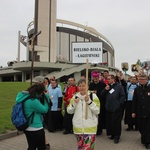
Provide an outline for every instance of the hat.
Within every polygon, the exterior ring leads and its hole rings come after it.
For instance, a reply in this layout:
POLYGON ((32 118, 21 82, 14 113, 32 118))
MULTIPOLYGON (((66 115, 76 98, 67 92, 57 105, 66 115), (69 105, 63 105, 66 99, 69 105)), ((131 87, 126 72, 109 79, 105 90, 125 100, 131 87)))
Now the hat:
POLYGON ((99 77, 100 73, 98 71, 94 71, 91 73, 92 77, 99 77))

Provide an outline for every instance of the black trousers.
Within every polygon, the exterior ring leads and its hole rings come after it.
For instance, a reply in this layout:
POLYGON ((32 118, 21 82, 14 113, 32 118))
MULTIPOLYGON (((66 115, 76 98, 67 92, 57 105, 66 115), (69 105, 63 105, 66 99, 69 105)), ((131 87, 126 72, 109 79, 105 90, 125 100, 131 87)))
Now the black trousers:
POLYGON ((139 130, 141 134, 141 142, 146 144, 150 144, 150 117, 145 117, 147 118, 139 118, 138 122, 139 120, 139 130))
POLYGON ((67 112, 67 108, 65 106, 65 114, 64 115, 63 126, 65 130, 70 132, 71 130, 72 132, 73 127, 72 123, 73 115, 72 114, 68 114, 67 112))
POLYGON ((138 127, 137 122, 137 118, 132 118, 132 101, 127 101, 126 103, 125 116, 125 124, 128 124, 129 127, 133 127, 134 124, 137 128, 138 127))
POLYGON ((34 131, 24 131, 25 134, 27 139, 28 145, 28 149, 26 150, 36 150, 36 148, 39 150, 45 150, 45 134, 44 129, 40 129, 42 130, 34 131))
POLYGON ((101 134, 103 129, 106 129, 106 112, 105 108, 101 108, 100 113, 99 115, 98 113, 98 123, 97 130, 97 134, 101 134))
POLYGON ((48 124, 47 128, 49 132, 53 132, 57 130, 62 130, 63 126, 63 116, 61 112, 62 111, 49 111, 48 118, 48 124))
POLYGON ((121 107, 114 112, 110 112, 106 111, 106 127, 107 135, 111 135, 115 137, 113 138, 119 139, 121 135, 121 127, 122 113, 122 107, 121 107))

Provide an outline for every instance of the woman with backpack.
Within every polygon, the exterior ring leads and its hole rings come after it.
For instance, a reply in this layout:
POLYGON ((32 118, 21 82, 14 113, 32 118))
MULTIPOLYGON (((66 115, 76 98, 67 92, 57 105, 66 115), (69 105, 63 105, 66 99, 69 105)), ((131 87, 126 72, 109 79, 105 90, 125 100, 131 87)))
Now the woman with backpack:
POLYGON ((18 102, 18 103, 22 101, 28 97, 28 101, 27 99, 24 103, 24 112, 26 117, 29 118, 28 124, 28 126, 24 131, 25 134, 27 139, 28 145, 28 150, 36 150, 36 148, 39 150, 45 150, 45 134, 43 126, 43 123, 42 114, 47 113, 48 109, 48 101, 46 101, 50 98, 46 96, 41 103, 41 96, 43 96, 45 89, 44 84, 42 83, 37 83, 39 84, 35 84, 27 89, 27 91, 19 92, 16 98, 16 102, 18 102), (33 113, 32 117, 28 117, 33 113))

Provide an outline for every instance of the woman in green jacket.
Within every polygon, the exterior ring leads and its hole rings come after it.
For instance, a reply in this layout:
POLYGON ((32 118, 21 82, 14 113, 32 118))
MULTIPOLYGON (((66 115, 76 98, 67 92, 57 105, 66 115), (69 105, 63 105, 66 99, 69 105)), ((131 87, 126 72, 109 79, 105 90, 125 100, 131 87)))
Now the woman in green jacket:
POLYGON ((28 124, 29 126, 24 132, 26 136, 28 144, 28 150, 36 150, 36 148, 39 150, 45 150, 45 133, 43 127, 43 119, 42 114, 47 113, 48 111, 48 103, 46 99, 48 99, 48 97, 45 97, 45 100, 44 98, 42 103, 41 101, 41 97, 43 96, 45 89, 44 84, 40 83, 38 83, 28 88, 27 91, 19 92, 16 98, 16 102, 18 103, 22 101, 26 98, 29 97, 29 98, 24 104, 24 111, 27 118, 34 112, 33 117, 30 117, 28 124))

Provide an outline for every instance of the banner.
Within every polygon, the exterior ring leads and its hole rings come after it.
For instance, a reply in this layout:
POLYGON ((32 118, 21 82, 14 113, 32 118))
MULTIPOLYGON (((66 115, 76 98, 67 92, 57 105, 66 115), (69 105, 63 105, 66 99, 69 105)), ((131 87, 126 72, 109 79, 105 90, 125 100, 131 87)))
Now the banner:
POLYGON ((132 64, 131 67, 131 71, 134 72, 139 72, 139 65, 137 64, 132 64))
POLYGON ((128 68, 128 63, 127 62, 123 62, 121 65, 123 71, 128 71, 129 67, 128 68))
POLYGON ((102 46, 102 42, 85 42, 81 43, 81 42, 79 43, 72 43, 72 63, 86 63, 86 59, 88 58, 88 62, 91 63, 102 63, 102 50, 103 52, 102 46))

